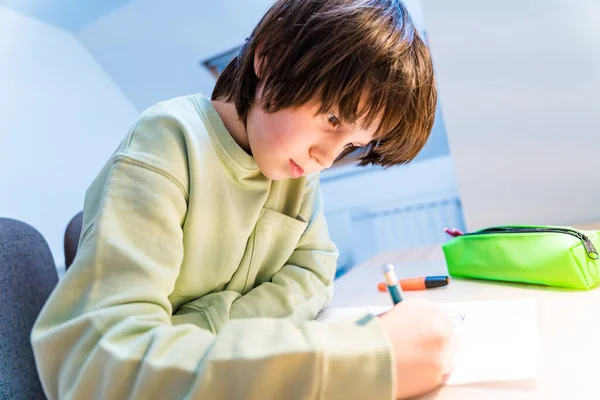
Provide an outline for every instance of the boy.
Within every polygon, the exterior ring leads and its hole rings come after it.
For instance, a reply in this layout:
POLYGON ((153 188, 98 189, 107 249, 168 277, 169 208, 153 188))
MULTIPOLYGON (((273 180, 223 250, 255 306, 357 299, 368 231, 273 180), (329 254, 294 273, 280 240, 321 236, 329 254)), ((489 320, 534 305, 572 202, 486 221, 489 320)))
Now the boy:
POLYGON ((396 165, 412 160, 425 143, 433 124, 436 96, 431 59, 402 4, 396 0, 279 0, 266 13, 237 57, 220 76, 211 100, 197 94, 162 102, 145 111, 87 191, 83 227, 77 257, 41 312, 32 332, 32 342, 43 387, 49 398, 182 399, 384 399, 411 396, 434 388, 449 370, 451 326, 448 319, 431 305, 407 301, 380 318, 362 315, 332 324, 311 321, 331 298, 338 251, 330 241, 320 199, 318 173, 358 146, 365 149, 362 164, 396 165))

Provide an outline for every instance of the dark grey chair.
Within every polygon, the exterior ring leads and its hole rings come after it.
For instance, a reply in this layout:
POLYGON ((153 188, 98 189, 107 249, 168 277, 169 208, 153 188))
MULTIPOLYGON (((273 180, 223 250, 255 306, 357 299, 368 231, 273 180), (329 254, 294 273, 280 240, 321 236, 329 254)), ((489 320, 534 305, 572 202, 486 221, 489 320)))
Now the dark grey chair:
POLYGON ((83 212, 80 212, 74 216, 68 224, 65 232, 64 239, 65 270, 66 271, 73 261, 77 252, 78 245, 82 228, 83 216, 83 212))
POLYGON ((28 224, 11 219, 0 218, 0 399, 23 400, 46 399, 39 380, 30 343, 30 333, 34 322, 47 298, 58 282, 57 270, 48 244, 40 233, 28 224))

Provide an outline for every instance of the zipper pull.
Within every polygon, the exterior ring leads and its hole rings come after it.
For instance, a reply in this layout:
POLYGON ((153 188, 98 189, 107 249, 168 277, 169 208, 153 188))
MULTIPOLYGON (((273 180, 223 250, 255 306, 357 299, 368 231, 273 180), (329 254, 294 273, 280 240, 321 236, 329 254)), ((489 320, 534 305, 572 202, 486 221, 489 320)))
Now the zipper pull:
POLYGON ((583 236, 582 240, 584 245, 584 247, 588 255, 591 259, 596 260, 599 258, 599 255, 593 244, 590 239, 586 236, 582 235, 583 236))
POLYGON ((454 238, 460 236, 464 235, 464 233, 456 229, 454 229, 444 228, 445 233, 454 238))

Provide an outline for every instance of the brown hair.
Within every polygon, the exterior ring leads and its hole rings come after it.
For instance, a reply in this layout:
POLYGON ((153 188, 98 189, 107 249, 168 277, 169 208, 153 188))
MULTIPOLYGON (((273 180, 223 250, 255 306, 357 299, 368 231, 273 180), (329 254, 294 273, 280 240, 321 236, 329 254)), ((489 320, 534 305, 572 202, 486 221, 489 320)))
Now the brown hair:
MULTIPOLYGON (((320 114, 336 109, 342 123, 352 123, 362 118, 362 127, 366 128, 380 117, 375 139, 363 150, 360 165, 381 165, 385 167, 409 162, 418 154, 425 144, 433 127, 437 97, 433 68, 429 50, 419 35, 405 7, 400 0, 277 0, 265 14, 241 49, 239 55, 230 62, 217 81, 211 98, 234 102, 240 118, 245 124, 248 112, 253 103, 259 79, 254 70, 254 56, 258 50, 261 61, 267 60, 262 72, 264 109, 269 112, 300 106, 314 99, 321 100, 320 114)), ((356 149, 348 149, 339 158, 343 157, 356 149)))

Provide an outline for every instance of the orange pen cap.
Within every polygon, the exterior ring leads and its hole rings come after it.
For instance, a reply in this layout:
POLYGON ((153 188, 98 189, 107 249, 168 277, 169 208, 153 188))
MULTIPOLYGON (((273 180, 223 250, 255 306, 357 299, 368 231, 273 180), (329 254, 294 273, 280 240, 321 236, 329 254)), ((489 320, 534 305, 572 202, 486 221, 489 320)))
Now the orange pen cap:
MULTIPOLYGON (((431 288, 440 287, 448 285, 449 281, 449 276, 427 276, 429 277, 424 277, 404 279, 398 281, 403 291, 410 291, 423 290, 431 288)), ((380 292, 386 292, 387 290, 385 282, 380 282, 377 287, 380 292)))

